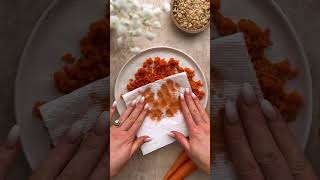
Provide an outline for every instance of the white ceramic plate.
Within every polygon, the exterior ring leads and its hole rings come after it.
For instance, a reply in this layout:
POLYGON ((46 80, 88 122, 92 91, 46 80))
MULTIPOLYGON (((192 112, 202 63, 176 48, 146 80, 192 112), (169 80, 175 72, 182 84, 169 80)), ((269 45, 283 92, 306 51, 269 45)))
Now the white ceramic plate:
POLYGON ((85 35, 89 28, 90 23, 102 19, 105 15, 105 0, 54 0, 44 12, 38 21, 31 35, 28 40, 20 60, 20 64, 16 80, 15 95, 15 109, 16 121, 21 127, 21 137, 23 148, 30 165, 33 169, 37 167, 40 161, 46 158, 49 148, 50 143, 48 134, 41 121, 32 116, 32 107, 35 101, 40 100, 51 100, 62 95, 55 90, 52 74, 62 67, 63 63, 60 59, 64 53, 69 52, 77 56, 80 56, 79 43, 80 39, 85 35))
POLYGON ((201 80, 203 83, 203 90, 205 91, 205 95, 202 101, 205 108, 208 100, 208 85, 205 77, 200 67, 197 63, 192 57, 181 51, 173 48, 167 47, 154 47, 145 50, 129 59, 126 64, 122 67, 116 80, 115 87, 115 98, 117 102, 117 108, 120 114, 125 111, 125 105, 120 95, 127 93, 127 85, 130 79, 132 79, 139 68, 142 67, 143 63, 146 59, 150 58, 158 57, 167 59, 172 58, 179 60, 181 67, 189 67, 195 71, 195 80, 201 80))
POLYGON ((263 27, 268 27, 271 31, 272 40, 274 44, 266 53, 269 58, 275 62, 285 58, 289 58, 291 64, 299 69, 300 73, 298 77, 287 84, 287 88, 296 90, 300 92, 304 100, 304 104, 298 114, 295 121, 290 125, 294 132, 300 144, 304 148, 307 142, 312 120, 312 83, 310 71, 307 59, 303 48, 298 38, 294 29, 280 7, 272 0, 257 1, 257 0, 234 0, 222 0, 222 10, 223 14, 230 17, 235 20, 239 20, 241 18, 247 18, 254 21, 263 27), (238 6, 240 2, 242 6, 238 6))

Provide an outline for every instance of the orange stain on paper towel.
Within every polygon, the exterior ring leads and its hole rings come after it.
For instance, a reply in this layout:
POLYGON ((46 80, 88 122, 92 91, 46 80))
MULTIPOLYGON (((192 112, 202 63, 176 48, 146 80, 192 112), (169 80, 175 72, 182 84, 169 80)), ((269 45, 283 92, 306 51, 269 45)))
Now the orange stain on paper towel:
POLYGON ((179 92, 180 84, 176 83, 171 80, 167 80, 164 84, 162 84, 156 95, 152 92, 150 88, 146 89, 145 91, 140 94, 145 97, 145 102, 149 104, 150 108, 149 115, 150 116, 152 120, 156 120, 158 121, 165 115, 168 117, 173 117, 180 109, 179 96, 179 92))

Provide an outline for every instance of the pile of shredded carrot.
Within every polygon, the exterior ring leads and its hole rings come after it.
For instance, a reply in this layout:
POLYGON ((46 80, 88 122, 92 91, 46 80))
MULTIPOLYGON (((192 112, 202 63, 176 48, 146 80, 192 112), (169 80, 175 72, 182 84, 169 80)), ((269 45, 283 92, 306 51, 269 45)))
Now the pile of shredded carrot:
POLYGON ((109 36, 108 29, 106 19, 105 19, 92 23, 90 26, 89 32, 81 39, 80 44, 80 49, 83 57, 77 58, 73 57, 70 53, 66 53, 62 58, 65 63, 66 63, 62 69, 54 73, 54 79, 56 87, 60 92, 65 93, 69 93, 90 83, 97 80, 109 76, 109 40, 108 42, 109 36))
MULTIPOLYGON (((80 58, 77 58, 72 55, 73 54, 67 53, 63 55, 62 59, 65 64, 61 69, 55 72, 53 76, 56 88, 63 94, 69 93, 90 83, 97 80, 109 76, 109 70, 109 31, 108 22, 109 18, 106 18, 93 23, 90 25, 88 33, 81 39, 80 44, 80 48, 82 55, 80 58)), ((45 101, 36 101, 33 106, 33 115, 38 118, 41 118, 39 107, 44 104, 45 101)), ((107 109, 109 104, 109 96, 106 100, 107 104, 107 109)))
MULTIPOLYGON (((289 92, 285 91, 285 85, 287 81, 297 76, 298 71, 290 66, 288 59, 284 59, 277 63, 273 63, 266 57, 264 53, 266 48, 272 46, 271 33, 269 29, 264 29, 260 27, 254 22, 250 20, 246 19, 242 19, 237 23, 233 22, 230 18, 223 16, 220 12, 218 8, 213 13, 212 20, 219 34, 222 36, 230 35, 235 33, 240 32, 244 33, 247 47, 249 53, 251 57, 251 60, 254 65, 259 82, 263 93, 265 98, 269 100, 274 106, 278 108, 281 113, 289 120, 297 113, 303 102, 302 98, 299 93, 295 91, 289 92)), ((220 5, 216 5, 216 7, 220 7, 220 5)))
POLYGON ((182 67, 179 65, 179 61, 171 57, 168 61, 159 57, 154 57, 156 58, 149 58, 144 62, 142 67, 138 69, 137 73, 135 75, 135 79, 130 79, 130 81, 127 85, 128 92, 129 91, 131 91, 135 89, 145 85, 156 81, 172 75, 183 72, 186 72, 191 88, 193 92, 200 100, 204 97, 205 93, 204 91, 200 89, 203 85, 201 81, 201 80, 196 81, 194 78, 195 74, 194 70, 191 69, 187 67, 182 67))

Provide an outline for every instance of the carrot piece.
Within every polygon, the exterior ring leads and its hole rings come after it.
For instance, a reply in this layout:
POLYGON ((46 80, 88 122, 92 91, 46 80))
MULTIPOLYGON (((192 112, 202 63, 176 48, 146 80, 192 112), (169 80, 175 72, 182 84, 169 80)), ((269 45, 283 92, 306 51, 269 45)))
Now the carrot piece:
POLYGON ((164 178, 164 180, 166 180, 172 175, 173 175, 174 172, 186 162, 190 159, 189 158, 186 152, 184 151, 182 151, 174 163, 170 168, 169 170, 166 174, 164 178))
POLYGON ((172 176, 167 179, 169 180, 182 180, 193 172, 197 169, 197 166, 190 160, 189 160, 181 166, 172 176))

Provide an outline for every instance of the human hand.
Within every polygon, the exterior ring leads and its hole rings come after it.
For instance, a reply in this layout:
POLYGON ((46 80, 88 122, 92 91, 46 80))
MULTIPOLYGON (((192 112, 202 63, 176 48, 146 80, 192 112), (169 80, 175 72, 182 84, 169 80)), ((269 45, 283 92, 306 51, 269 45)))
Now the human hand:
POLYGON ((65 135, 60 138, 56 146, 50 150, 48 157, 45 161, 40 164, 39 168, 32 173, 30 180, 68 180, 72 179, 83 180, 106 180, 109 176, 107 169, 109 162, 107 148, 107 130, 108 124, 106 111, 100 115, 100 116, 94 128, 85 135, 82 132, 82 124, 76 122, 65 135))
MULTIPOLYGON (((142 144, 151 140, 151 138, 147 136, 143 136, 136 138, 137 131, 138 131, 149 111, 148 104, 144 103, 145 98, 143 97, 137 100, 132 101, 126 110, 120 117, 118 120, 121 126, 112 126, 110 129, 110 177, 117 175, 119 172, 126 164, 135 152, 139 149, 142 144)), ((110 120, 114 114, 116 110, 115 104, 113 104, 110 113, 110 120)))
POLYGON ((6 179, 8 173, 10 168, 14 161, 16 156, 17 156, 18 152, 20 152, 21 148, 20 140, 19 139, 20 129, 18 125, 14 125, 16 126, 13 126, 8 135, 6 142, 0 146, 0 179, 6 179))
POLYGON ((229 100, 225 107, 225 114, 220 113, 220 118, 225 119, 224 124, 225 139, 230 156, 240 180, 261 180, 265 179, 270 180, 316 180, 317 178, 309 162, 305 159, 304 154, 288 127, 287 122, 282 118, 280 114, 267 100, 263 100, 259 103, 256 95, 251 85, 244 83, 239 96, 237 102, 229 100))
POLYGON ((181 110, 185 119, 189 133, 189 140, 181 133, 176 131, 172 131, 169 135, 177 140, 182 146, 188 155, 191 160, 198 166, 198 168, 202 170, 208 174, 210 174, 210 120, 208 115, 198 99, 195 94, 191 93, 189 89, 186 89, 185 93, 180 95, 180 102, 181 110))

